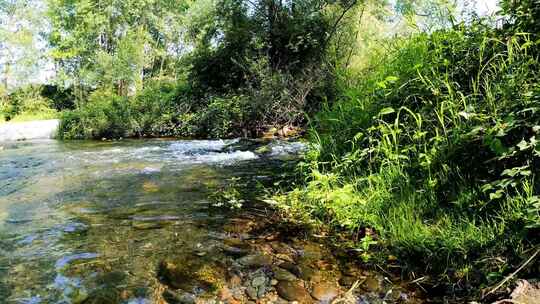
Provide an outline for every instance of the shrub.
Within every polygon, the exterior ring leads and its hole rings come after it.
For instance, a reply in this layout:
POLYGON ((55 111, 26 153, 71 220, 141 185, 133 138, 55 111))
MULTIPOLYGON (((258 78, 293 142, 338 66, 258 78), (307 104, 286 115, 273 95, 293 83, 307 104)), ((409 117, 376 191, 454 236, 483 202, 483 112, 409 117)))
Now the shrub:
POLYGON ((37 119, 48 118, 52 118, 56 116, 56 111, 53 107, 53 103, 51 99, 41 96, 41 86, 25 86, 27 87, 22 87, 8 94, 6 94, 2 97, 2 101, 0 105, 0 113, 6 120, 10 120, 22 115, 25 116, 34 117, 37 119))
POLYGON ((247 107, 246 105, 247 101, 245 97, 241 95, 234 95, 230 97, 212 97, 207 107, 201 113, 197 124, 200 129, 201 135, 205 135, 216 138, 229 138, 243 133, 243 116, 247 107))
POLYGON ((183 82, 179 83, 169 80, 153 80, 146 82, 144 90, 134 98, 132 103, 134 119, 136 120, 139 131, 142 136, 179 136, 186 135, 180 130, 185 123, 181 118, 182 116, 190 111, 192 106, 190 102, 191 91, 189 86, 183 82))
POLYGON ((92 138, 96 139, 107 138, 120 138, 134 135, 136 131, 131 113, 131 106, 127 98, 118 96, 113 93, 98 90, 91 94, 88 101, 80 107, 72 111, 67 111, 62 113, 61 122, 59 129, 59 138, 64 139, 85 139, 92 138))

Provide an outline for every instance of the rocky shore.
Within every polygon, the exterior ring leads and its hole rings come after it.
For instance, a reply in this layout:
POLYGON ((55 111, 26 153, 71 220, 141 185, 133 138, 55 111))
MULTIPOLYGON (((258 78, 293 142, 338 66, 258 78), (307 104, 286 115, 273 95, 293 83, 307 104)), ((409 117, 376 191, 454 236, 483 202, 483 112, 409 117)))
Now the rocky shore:
POLYGON ((179 259, 166 259, 159 264, 157 274, 163 285, 162 302, 171 304, 188 303, 424 303, 420 292, 405 283, 400 278, 366 269, 356 260, 347 258, 318 242, 305 237, 302 233, 292 233, 276 227, 271 220, 244 215, 230 220, 223 228, 229 236, 218 248, 202 248, 193 252, 191 257, 179 259))

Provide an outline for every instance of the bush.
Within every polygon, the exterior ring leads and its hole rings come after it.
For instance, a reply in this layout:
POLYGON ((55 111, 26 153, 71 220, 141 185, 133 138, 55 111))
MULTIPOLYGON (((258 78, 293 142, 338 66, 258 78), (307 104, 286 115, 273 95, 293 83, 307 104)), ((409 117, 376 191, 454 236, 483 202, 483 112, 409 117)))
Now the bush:
POLYGON ((59 131, 59 138, 66 139, 85 139, 118 138, 131 136, 148 137, 169 136, 207 138, 226 138, 246 135, 244 114, 250 112, 248 99, 242 95, 232 95, 225 97, 208 95, 203 101, 194 102, 190 86, 182 82, 179 83, 165 80, 156 80, 147 84, 143 91, 131 98, 121 97, 106 91, 95 91, 83 105, 72 111, 62 113, 62 120, 59 131))
POLYGON ((189 136, 189 134, 183 134, 182 129, 186 122, 181 117, 190 111, 192 106, 190 103, 191 89, 186 83, 179 83, 169 80, 155 80, 146 82, 144 90, 134 98, 132 102, 133 111, 132 111, 141 135, 154 137, 161 136, 189 136))
POLYGON ((134 135, 138 131, 135 127, 134 121, 131 112, 131 106, 128 99, 106 91, 101 91, 97 90, 91 94, 88 101, 82 106, 72 111, 67 111, 62 113, 59 129, 59 139, 87 139, 92 138, 96 139, 107 138, 120 138, 134 135))
POLYGON ((76 98, 73 91, 73 88, 64 88, 54 85, 43 85, 40 89, 40 95, 47 99, 51 100, 51 107, 58 111, 69 110, 73 110, 75 107, 75 102, 76 98))
POLYGON ((0 104, 0 113, 4 118, 6 120, 11 120, 19 116, 33 117, 37 119, 44 119, 56 117, 56 111, 51 104, 53 104, 52 100, 42 96, 40 86, 27 86, 18 89, 6 95, 5 93, 0 104))
POLYGON ((200 129, 201 135, 205 135, 216 138, 229 138, 243 133, 245 134, 243 127, 243 116, 247 109, 246 98, 240 95, 235 95, 230 97, 213 97, 208 105, 201 114, 197 124, 200 129))

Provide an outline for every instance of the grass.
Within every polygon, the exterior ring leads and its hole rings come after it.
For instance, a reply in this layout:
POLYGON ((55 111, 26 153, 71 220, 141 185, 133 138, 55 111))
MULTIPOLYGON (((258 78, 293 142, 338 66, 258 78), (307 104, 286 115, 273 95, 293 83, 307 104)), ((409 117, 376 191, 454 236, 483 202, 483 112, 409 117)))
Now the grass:
MULTIPOLYGON (((479 287, 492 285, 518 266, 530 250, 539 244, 539 176, 540 88, 539 78, 540 64, 535 54, 540 45, 525 34, 502 33, 480 22, 469 25, 392 41, 388 45, 398 45, 381 63, 377 54, 365 72, 354 75, 344 73, 342 98, 316 116, 311 131, 312 147, 300 168, 306 179, 292 191, 276 197, 283 207, 304 220, 327 225, 339 231, 348 231, 352 236, 371 237, 366 231, 375 230, 379 245, 397 255, 408 270, 431 276, 436 283, 446 282, 455 291, 470 291, 469 285, 479 287)), ((533 263, 519 275, 534 277, 536 267, 533 263)), ((355 246, 362 247, 361 241, 355 246)))
POLYGON ((16 116, 9 121, 6 121, 4 117, 0 117, 0 124, 14 123, 21 122, 34 121, 41 120, 58 119, 60 115, 60 113, 55 111, 50 111, 39 113, 22 113, 16 116))

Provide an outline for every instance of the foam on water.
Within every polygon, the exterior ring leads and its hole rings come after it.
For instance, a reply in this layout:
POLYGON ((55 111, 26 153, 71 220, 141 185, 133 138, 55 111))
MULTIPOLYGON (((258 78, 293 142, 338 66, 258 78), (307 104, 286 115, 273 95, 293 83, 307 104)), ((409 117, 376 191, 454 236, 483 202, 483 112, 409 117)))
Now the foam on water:
MULTIPOLYGON (((117 163, 130 160, 143 160, 155 162, 161 162, 191 164, 197 164, 206 163, 230 165, 240 161, 252 160, 258 158, 256 154, 250 151, 229 150, 225 151, 226 147, 239 141, 237 138, 232 140, 188 140, 160 143, 152 146, 119 148, 118 147, 100 150, 101 151, 90 151, 84 152, 80 155, 71 155, 72 161, 81 161, 85 163, 93 163, 97 162, 106 163, 117 163)), ((160 169, 149 167, 142 169, 143 173, 154 173, 160 171, 160 169)))
POLYGON ((251 151, 235 151, 233 152, 211 152, 204 154, 200 154, 190 155, 182 154, 176 155, 176 159, 185 163, 192 163, 197 164, 208 163, 228 165, 233 164, 237 162, 242 161, 257 159, 259 157, 251 151))
POLYGON ((302 153, 306 151, 308 147, 306 144, 299 142, 278 142, 270 145, 271 150, 270 156, 295 155, 302 153))

